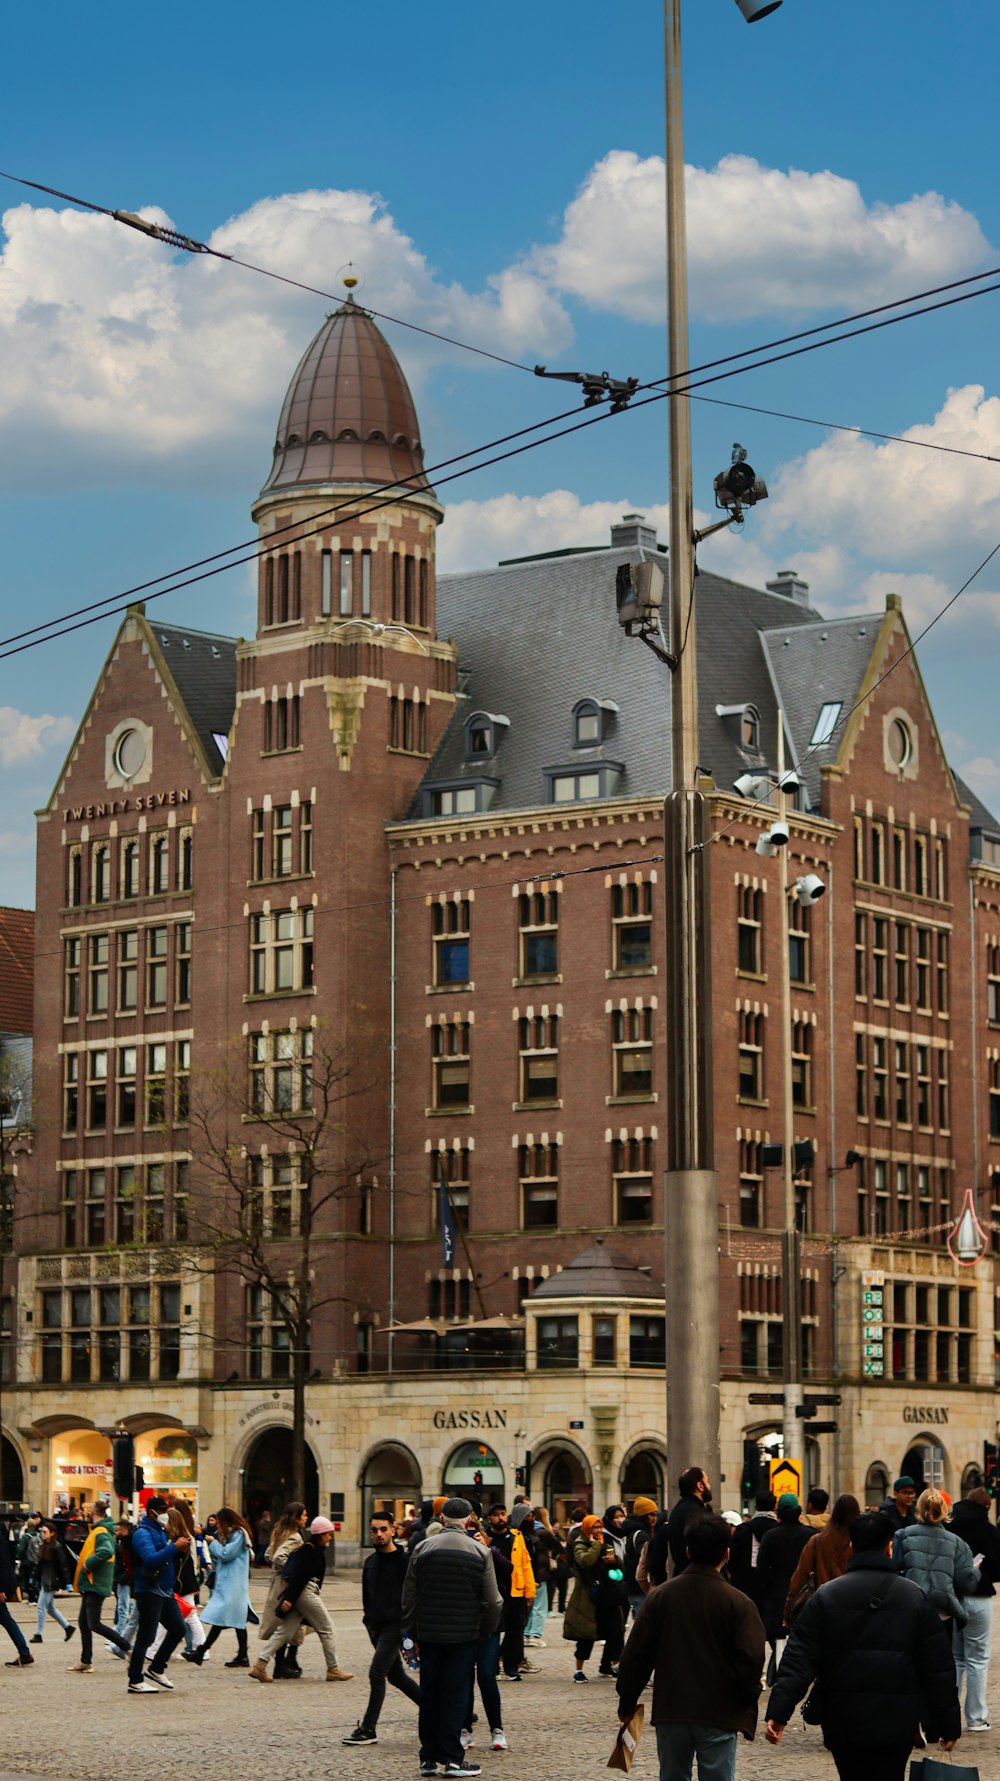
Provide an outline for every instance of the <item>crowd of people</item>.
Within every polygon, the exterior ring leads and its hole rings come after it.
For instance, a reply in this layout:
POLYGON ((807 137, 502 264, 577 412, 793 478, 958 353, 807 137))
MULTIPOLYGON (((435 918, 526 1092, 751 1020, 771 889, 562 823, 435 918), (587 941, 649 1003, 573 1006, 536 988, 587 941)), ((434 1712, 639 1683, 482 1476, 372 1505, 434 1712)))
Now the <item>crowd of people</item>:
MULTIPOLYGON (((476 1776, 481 1768, 470 1756, 479 1699, 493 1750, 507 1750, 501 1689, 535 1673, 549 1618, 561 1612, 561 1638, 572 1647, 572 1682, 580 1685, 599 1646, 598 1675, 616 1680, 619 1719, 629 1723, 649 1681, 661 1781, 689 1781, 695 1759, 701 1781, 734 1781, 738 1736, 754 1737, 762 1688, 769 1686, 765 1735, 776 1745, 800 1702, 804 1721, 819 1725, 843 1781, 902 1781, 911 1750, 936 1741, 949 1752, 961 1736, 960 1693, 964 1685, 966 1730, 988 1730, 987 1687, 1000 1542, 984 1489, 952 1506, 945 1494, 900 1476, 884 1506, 863 1513, 855 1497, 813 1490, 803 1508, 796 1496, 762 1490, 749 1516, 715 1513, 710 1480, 701 1467, 683 1472, 670 1510, 642 1495, 599 1516, 581 1510, 560 1527, 522 1495, 511 1504, 438 1496, 402 1525, 387 1508, 373 1510, 362 1580, 363 1623, 372 1647, 366 1706, 344 1746, 373 1746, 388 1685, 414 1704, 421 1775, 476 1776)), ((225 1628, 235 1633, 236 1651, 226 1664, 261 1684, 300 1679, 302 1643, 314 1632, 328 1682, 353 1679, 338 1662, 334 1624, 321 1596, 334 1524, 295 1501, 255 1533, 235 1510, 223 1507, 200 1527, 183 1498, 152 1495, 138 1524, 114 1522, 99 1503, 75 1558, 54 1523, 34 1514, 21 1527, 15 1547, 0 1539, 0 1622, 16 1649, 8 1668, 28 1668, 52 1623, 67 1643, 80 1635, 74 1674, 91 1674, 96 1637, 127 1663, 128 1694, 155 1695, 174 1686, 166 1672, 173 1654, 201 1666, 225 1628), (262 1618, 250 1606, 249 1578, 255 1557, 271 1572, 262 1618), (19 1593, 37 1603, 37 1628, 28 1642, 9 1611, 19 1593), (56 1600, 71 1584, 80 1596, 75 1628, 56 1600), (256 1624, 261 1645, 251 1662, 248 1629, 256 1624)))

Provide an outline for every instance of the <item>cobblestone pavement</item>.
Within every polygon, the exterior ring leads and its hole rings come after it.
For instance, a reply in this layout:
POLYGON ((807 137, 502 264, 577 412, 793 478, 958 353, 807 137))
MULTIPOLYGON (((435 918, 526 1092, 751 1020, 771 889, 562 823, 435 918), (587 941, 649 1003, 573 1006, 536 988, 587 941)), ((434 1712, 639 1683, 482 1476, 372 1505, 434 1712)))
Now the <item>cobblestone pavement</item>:
MULTIPOLYGON (((123 1666, 98 1639, 92 1676, 69 1675, 66 1668, 78 1656, 78 1640, 66 1644, 53 1622, 28 1671, 0 1669, 1 1781, 27 1781, 43 1776, 70 1781, 103 1781, 120 1772, 147 1781, 230 1781, 247 1776, 266 1781, 312 1781, 313 1777, 368 1775, 380 1781, 411 1781, 418 1768, 415 1708, 389 1688, 375 1748, 343 1749, 340 1739, 352 1728, 366 1704, 370 1647, 361 1623, 359 1575, 345 1572, 327 1582, 323 1594, 335 1618, 340 1663, 355 1673, 353 1682, 326 1684, 318 1644, 311 1635, 305 1645, 303 1681, 263 1687, 224 1664, 235 1651, 233 1635, 224 1633, 200 1671, 175 1659, 170 1666, 174 1695, 128 1697, 123 1666)), ((573 1685, 570 1647, 560 1638, 561 1620, 555 1615, 548 1620, 547 1648, 530 1654, 541 1669, 516 1685, 501 1685, 509 1753, 492 1753, 481 1717, 471 1755, 482 1763, 484 1781, 524 1781, 542 1774, 552 1781, 581 1781, 604 1773, 617 1728, 615 1686, 593 1675, 587 1687, 573 1685)), ((835 1771, 816 1731, 795 1720, 777 1751, 765 1744, 762 1729, 754 1745, 740 1744, 736 1781, 835 1781, 835 1771)), ((1000 1776, 1000 1674, 991 1689, 993 1732, 962 1738, 957 1760, 978 1764, 983 1781, 1000 1776)), ((636 1781, 656 1781, 655 1745, 647 1730, 632 1770, 636 1781)), ((23 1604, 14 1613, 27 1634, 34 1631, 34 1610, 23 1604)), ((79 1604, 60 1598, 63 1610, 74 1622, 79 1604)), ((13 1654, 8 1639, 0 1633, 0 1660, 13 1654)), ((265 1590, 255 1582, 253 1598, 259 1607, 265 1590)))

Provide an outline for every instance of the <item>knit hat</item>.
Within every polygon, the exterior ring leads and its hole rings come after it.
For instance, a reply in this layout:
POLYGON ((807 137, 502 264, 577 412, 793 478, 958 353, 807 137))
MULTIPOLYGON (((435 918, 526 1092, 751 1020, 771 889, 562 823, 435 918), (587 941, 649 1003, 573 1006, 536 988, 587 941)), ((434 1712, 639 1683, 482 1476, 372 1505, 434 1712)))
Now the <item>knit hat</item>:
POLYGON ((326 1517, 319 1515, 312 1520, 309 1530, 310 1537, 316 1537, 323 1534, 335 1532, 334 1523, 326 1517))
POLYGON ((444 1505, 448 1499, 444 1494, 433 1498, 433 1512, 435 1517, 440 1516, 444 1505))
POLYGON ((603 1525, 600 1517, 592 1514, 583 1517, 581 1524, 581 1532, 584 1538, 589 1539, 597 1529, 602 1529, 603 1525))
POLYGON ((791 1518, 800 1513, 801 1507, 798 1497, 792 1492, 784 1492, 779 1496, 777 1504, 777 1512, 780 1518, 786 1517, 791 1518))
POLYGON ((893 1484, 893 1493, 901 1492, 906 1489, 911 1489, 916 1490, 916 1482, 911 1476, 903 1474, 893 1484))
POLYGON ((632 1513, 637 1516, 641 1516, 658 1513, 658 1508, 653 1500, 645 1496, 637 1496, 633 1503, 632 1513))

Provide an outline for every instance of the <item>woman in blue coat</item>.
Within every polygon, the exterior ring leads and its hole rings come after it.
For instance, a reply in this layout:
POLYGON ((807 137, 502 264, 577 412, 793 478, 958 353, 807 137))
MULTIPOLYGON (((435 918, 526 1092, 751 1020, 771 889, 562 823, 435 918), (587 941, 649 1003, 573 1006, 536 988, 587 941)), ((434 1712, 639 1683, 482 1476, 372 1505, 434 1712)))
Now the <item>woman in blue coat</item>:
POLYGON ((200 1616, 202 1623, 210 1629, 205 1642, 194 1654, 194 1661, 201 1663, 224 1627, 236 1630, 238 1654, 225 1665, 231 1668, 250 1668, 246 1627, 250 1611, 249 1594, 250 1561, 252 1553, 252 1534, 248 1525, 236 1511, 224 1507, 217 1512, 218 1537, 210 1542, 209 1553, 215 1572, 214 1586, 208 1603, 200 1616))

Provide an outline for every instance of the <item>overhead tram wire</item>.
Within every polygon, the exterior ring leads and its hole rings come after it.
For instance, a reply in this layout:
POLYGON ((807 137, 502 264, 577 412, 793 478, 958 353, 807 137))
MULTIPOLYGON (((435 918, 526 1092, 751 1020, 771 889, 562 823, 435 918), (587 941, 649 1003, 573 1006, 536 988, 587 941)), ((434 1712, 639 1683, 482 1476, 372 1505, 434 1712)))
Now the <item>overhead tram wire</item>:
MULTIPOLYGON (((641 390, 656 391, 640 400, 632 399, 627 410, 605 406, 600 411, 558 431, 487 459, 438 480, 443 483, 452 481, 458 478, 571 434, 610 418, 621 412, 628 412, 674 396, 685 397, 708 385, 834 344, 839 344, 854 337, 936 310, 948 304, 932 304, 923 309, 911 310, 827 339, 815 339, 806 344, 750 363, 737 365, 725 371, 714 371, 712 375, 686 384, 682 389, 664 390, 660 387, 666 380, 662 379, 637 387, 636 395, 641 390)), ((187 566, 194 570, 216 562, 219 566, 203 574, 186 576, 186 568, 159 576, 117 595, 107 597, 0 641, 0 660, 35 645, 30 642, 21 642, 25 638, 34 638, 36 642, 45 642, 96 621, 88 618, 81 623, 65 622, 101 608, 107 609, 101 616, 109 616, 122 609, 135 595, 155 589, 148 597, 155 598, 208 578, 228 568, 240 566, 264 554, 266 550, 250 548, 253 541, 248 540, 246 544, 234 546, 187 566), (169 581, 171 586, 157 589, 157 582, 169 581), (220 563, 222 557, 233 557, 230 563, 220 563), (8 644, 18 644, 19 648, 2 647, 8 644), (241 556, 234 554, 241 550, 249 553, 241 556), (181 580, 174 579, 178 575, 187 577, 181 580), (49 635, 39 636, 44 631, 49 635)), ((429 467, 425 474, 436 475, 438 469, 492 449, 492 444, 503 444, 579 414, 579 409, 575 408, 541 422, 531 424, 486 445, 443 461, 441 465, 429 467)), ((270 535, 271 542, 281 531, 294 531, 299 539, 308 537, 326 529, 325 525, 303 528, 295 521, 286 526, 277 528, 270 535)), ((893 439, 902 444, 914 444, 952 454, 959 449, 922 441, 910 441, 898 435, 872 434, 876 437, 893 439)), ((959 302, 1000 289, 999 284, 947 300, 949 304, 959 302)), ((375 507, 357 509, 352 517, 359 518, 401 497, 394 495, 388 501, 378 502, 375 507)), ((354 504, 348 500, 323 511, 328 514, 341 512, 354 504)), ((991 455, 966 451, 961 454, 992 462, 999 461, 991 455)), ((383 490, 393 489, 405 491, 407 483, 405 479, 395 483, 381 485, 383 490)), ((746 354, 737 354, 733 358, 744 358, 746 354)))

